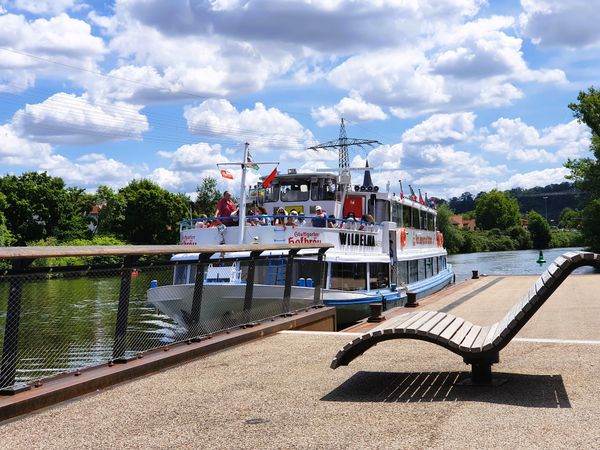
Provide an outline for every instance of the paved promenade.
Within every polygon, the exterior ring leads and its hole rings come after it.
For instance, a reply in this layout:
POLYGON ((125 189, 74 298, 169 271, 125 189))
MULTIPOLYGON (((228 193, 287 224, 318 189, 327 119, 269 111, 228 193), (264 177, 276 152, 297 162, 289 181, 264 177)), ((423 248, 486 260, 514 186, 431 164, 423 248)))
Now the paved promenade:
MULTIPOLYGON (((0 448, 15 449, 48 448, 152 448, 357 448, 600 448, 600 275, 570 276, 510 345, 500 353, 501 362, 493 367, 495 375, 508 379, 507 383, 497 388, 456 386, 452 383, 470 371, 458 356, 434 345, 413 340, 383 342, 346 366, 332 371, 328 365, 339 348, 355 336, 339 333, 283 332, 267 338, 235 347, 169 370, 71 401, 0 425, 0 448)), ((536 277, 487 277, 458 286, 421 304, 423 309, 448 311, 484 326, 497 321, 529 289, 536 277)))

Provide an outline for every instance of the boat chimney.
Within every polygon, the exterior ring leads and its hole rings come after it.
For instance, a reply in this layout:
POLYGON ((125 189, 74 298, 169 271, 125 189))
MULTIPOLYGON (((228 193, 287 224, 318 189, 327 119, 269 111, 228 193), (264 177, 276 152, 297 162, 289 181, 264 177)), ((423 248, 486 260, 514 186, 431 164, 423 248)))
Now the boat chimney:
POLYGON ((362 184, 365 188, 369 187, 373 187, 373 183, 371 178, 368 162, 368 158, 366 161, 366 169, 364 173, 364 179, 362 184))

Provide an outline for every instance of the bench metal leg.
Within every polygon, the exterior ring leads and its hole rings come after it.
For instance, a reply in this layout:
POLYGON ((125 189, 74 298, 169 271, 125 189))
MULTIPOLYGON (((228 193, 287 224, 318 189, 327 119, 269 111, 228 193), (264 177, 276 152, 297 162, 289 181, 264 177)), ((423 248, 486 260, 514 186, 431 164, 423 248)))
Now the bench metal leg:
POLYGON ((465 379, 458 383, 459 384, 465 386, 498 386, 505 383, 507 379, 498 379, 492 377, 492 364, 499 363, 499 353, 494 353, 483 358, 471 357, 463 357, 464 362, 471 365, 471 377, 465 379))

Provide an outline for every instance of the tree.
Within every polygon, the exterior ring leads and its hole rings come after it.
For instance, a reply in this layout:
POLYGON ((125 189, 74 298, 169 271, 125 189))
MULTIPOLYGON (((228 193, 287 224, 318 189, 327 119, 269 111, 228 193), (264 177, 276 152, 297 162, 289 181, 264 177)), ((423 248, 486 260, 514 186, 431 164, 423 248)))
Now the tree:
POLYGON ((562 210, 560 214, 558 224, 559 228, 568 229, 581 229, 581 219, 582 211, 573 209, 568 207, 562 210))
POLYGON ((126 187, 119 190, 118 195, 122 196, 124 200, 123 216, 117 228, 118 232, 128 241, 135 244, 168 244, 177 243, 179 236, 178 223, 188 215, 189 198, 180 194, 173 194, 163 189, 155 183, 149 180, 132 180, 126 187))
POLYGON ((0 192, 0 246, 9 246, 12 244, 13 240, 12 234, 11 234, 6 225, 6 219, 4 213, 7 206, 6 196, 0 192))
POLYGON ((211 177, 203 178, 202 184, 197 187, 197 197, 194 203, 194 210, 198 215, 203 214, 211 218, 215 211, 217 203, 222 196, 217 188, 217 180, 211 177))
POLYGON ((545 218, 535 211, 531 211, 528 216, 528 229, 531 235, 533 243, 533 248, 540 249, 547 248, 550 242, 551 238, 550 226, 545 218))
POLYGON ((120 235, 123 228, 124 218, 124 213, 126 202, 124 196, 114 192, 110 187, 101 184, 97 189, 96 193, 93 198, 94 204, 98 207, 99 211, 97 221, 97 225, 96 234, 103 236, 120 235))
POLYGON ((465 192, 459 197, 454 197, 450 199, 449 203, 449 207, 454 211, 459 214, 471 211, 474 209, 475 203, 473 196, 470 192, 465 192))
POLYGON ((577 103, 570 103, 568 106, 580 123, 584 123, 591 129, 592 135, 590 150, 592 151, 594 158, 586 158, 574 160, 569 159, 565 165, 572 173, 566 178, 572 179, 579 188, 590 195, 590 200, 583 210, 582 219, 582 233, 588 239, 593 251, 600 252, 600 221, 597 216, 590 215, 599 213, 600 184, 600 92, 592 86, 586 92, 580 91, 577 103))
POLYGON ((444 245, 449 253, 458 253, 463 245, 463 238, 459 231, 451 224, 451 216, 455 214, 453 212, 447 205, 443 204, 437 206, 437 222, 438 230, 444 235, 444 245))
POLYGON ((515 225, 517 226, 510 227, 507 232, 511 239, 516 242, 516 247, 521 250, 530 249, 533 245, 530 233, 521 225, 515 225))
POLYGON ((84 237, 90 233, 86 217, 89 210, 90 197, 80 188, 66 188, 63 180, 58 177, 51 177, 46 173, 26 172, 19 176, 10 175, 0 178, 0 191, 6 197, 6 207, 4 211, 6 225, 14 237, 16 245, 24 245, 28 242, 35 241, 51 236, 56 236, 62 239, 84 237))
POLYGON ((475 214, 477 226, 485 230, 489 230, 494 228, 498 228, 503 231, 519 223, 520 216, 518 203, 514 198, 507 194, 493 189, 490 193, 481 193, 477 198, 475 202, 475 214))

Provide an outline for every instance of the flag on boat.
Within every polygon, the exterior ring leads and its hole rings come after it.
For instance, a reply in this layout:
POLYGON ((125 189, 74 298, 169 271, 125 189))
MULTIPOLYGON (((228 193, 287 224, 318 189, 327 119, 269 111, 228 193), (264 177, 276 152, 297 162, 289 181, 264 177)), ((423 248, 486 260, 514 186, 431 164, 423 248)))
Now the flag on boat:
POLYGON ((277 174, 277 166, 264 180, 262 183, 262 187, 266 189, 267 188, 268 188, 276 176, 277 174))
POLYGON ((400 197, 401 199, 404 198, 403 189, 402 182, 403 181, 399 180, 400 188, 400 197))
POLYGON ((413 201, 417 201, 417 197, 411 185, 409 183, 408 187, 409 186, 411 193, 411 198, 413 201))
POLYGON ((247 167, 251 168, 257 171, 259 170, 260 166, 253 161, 253 157, 249 151, 248 151, 246 164, 247 162, 247 167))
POLYGON ((220 173, 223 178, 229 179, 233 180, 234 178, 233 174, 227 169, 220 169, 220 173))
POLYGON ((419 203, 423 205, 425 204, 423 203, 425 203, 423 198, 421 194, 421 189, 418 189, 419 195, 419 203))

